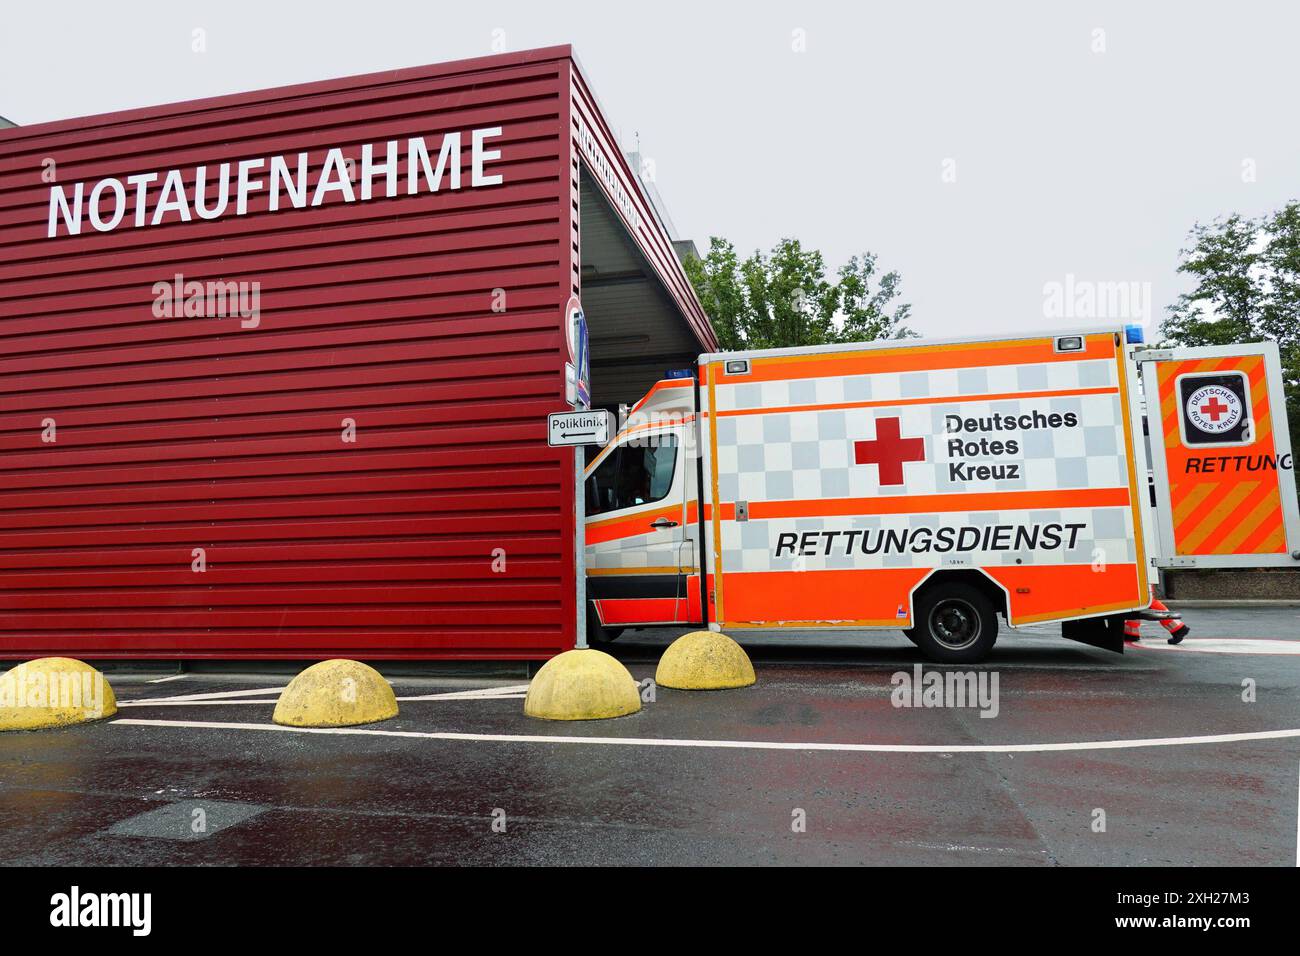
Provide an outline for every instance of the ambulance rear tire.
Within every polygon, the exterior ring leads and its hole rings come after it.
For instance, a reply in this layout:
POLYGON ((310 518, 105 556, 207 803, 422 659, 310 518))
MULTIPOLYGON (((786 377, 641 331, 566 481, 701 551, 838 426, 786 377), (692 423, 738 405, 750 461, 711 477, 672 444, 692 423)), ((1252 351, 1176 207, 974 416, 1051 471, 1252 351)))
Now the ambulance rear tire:
POLYGON ((594 602, 589 602, 587 618, 587 642, 589 646, 596 646, 613 642, 623 633, 624 628, 606 627, 601 624, 594 602))
POLYGON ((937 663, 976 663, 986 658, 995 643, 998 631, 997 613, 991 600, 978 589, 968 584, 954 582, 949 584, 938 584, 922 592, 916 599, 916 643, 926 656, 937 663))

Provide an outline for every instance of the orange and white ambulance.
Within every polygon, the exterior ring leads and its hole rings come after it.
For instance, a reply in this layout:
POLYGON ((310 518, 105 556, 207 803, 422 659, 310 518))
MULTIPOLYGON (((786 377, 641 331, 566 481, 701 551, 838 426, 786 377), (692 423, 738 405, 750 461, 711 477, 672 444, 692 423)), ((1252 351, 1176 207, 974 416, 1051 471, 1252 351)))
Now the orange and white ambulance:
POLYGON ((625 627, 695 624, 725 631, 900 628, 933 660, 973 663, 987 655, 997 637, 999 616, 1011 627, 1058 620, 1066 637, 1122 651, 1124 619, 1149 615, 1159 568, 1300 563, 1300 527, 1277 349, 1270 343, 1222 348, 1158 350, 1128 343, 1123 327, 944 342, 913 340, 702 355, 693 376, 662 380, 625 416, 619 432, 586 471, 586 555, 589 635, 609 640, 625 627))

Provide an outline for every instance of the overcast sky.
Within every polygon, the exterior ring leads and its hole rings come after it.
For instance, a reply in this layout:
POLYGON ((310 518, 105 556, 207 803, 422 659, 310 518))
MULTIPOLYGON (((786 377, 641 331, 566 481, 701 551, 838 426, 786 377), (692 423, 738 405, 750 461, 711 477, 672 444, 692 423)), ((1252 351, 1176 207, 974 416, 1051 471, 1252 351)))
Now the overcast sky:
POLYGON ((6 5, 0 35, 0 114, 22 125, 165 102, 482 55, 502 40, 510 50, 571 42, 626 148, 637 134, 678 231, 704 248, 710 235, 726 236, 745 252, 791 235, 824 252, 832 268, 864 249, 901 274, 916 328, 929 336, 1044 327, 1047 283, 1149 282, 1154 320, 1186 284, 1176 276, 1177 252, 1193 222, 1236 211, 1255 216, 1300 195, 1300 54, 1300 5, 1289 3, 942 3, 690 2, 620 3, 262 2, 28 3, 6 5), (206 53, 191 52, 193 29, 206 30, 206 53))

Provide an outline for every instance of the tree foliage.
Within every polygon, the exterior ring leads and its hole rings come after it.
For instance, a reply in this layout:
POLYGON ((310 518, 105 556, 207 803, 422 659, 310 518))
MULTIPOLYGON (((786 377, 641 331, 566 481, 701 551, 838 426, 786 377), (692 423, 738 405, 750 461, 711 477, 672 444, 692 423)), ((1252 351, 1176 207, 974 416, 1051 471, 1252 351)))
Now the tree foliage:
POLYGON ((686 270, 725 350, 773 348, 898 338, 914 335, 905 325, 911 305, 895 302, 901 278, 896 271, 878 275, 876 255, 868 252, 851 258, 830 278, 821 252, 804 249, 798 239, 783 239, 768 253, 757 251, 742 261, 729 241, 713 236, 706 256, 686 260, 686 270))
POLYGON ((1254 219, 1234 214, 1205 225, 1197 223, 1189 234, 1190 245, 1180 250, 1179 272, 1194 277, 1195 287, 1171 305, 1160 330, 1170 344, 1196 346, 1271 341, 1278 343, 1282 363, 1293 449, 1300 434, 1300 202, 1292 201, 1276 212, 1254 219))

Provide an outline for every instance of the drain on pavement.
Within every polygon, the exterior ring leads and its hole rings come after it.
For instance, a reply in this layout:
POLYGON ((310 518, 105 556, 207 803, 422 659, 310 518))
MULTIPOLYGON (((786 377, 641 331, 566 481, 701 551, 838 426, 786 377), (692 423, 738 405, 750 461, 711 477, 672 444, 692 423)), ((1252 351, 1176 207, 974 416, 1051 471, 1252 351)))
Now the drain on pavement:
POLYGON ((117 836, 145 837, 178 840, 197 840, 206 838, 219 831, 236 825, 264 812, 268 808, 262 805, 227 801, 200 801, 179 802, 160 807, 117 822, 108 829, 109 834, 117 836))

